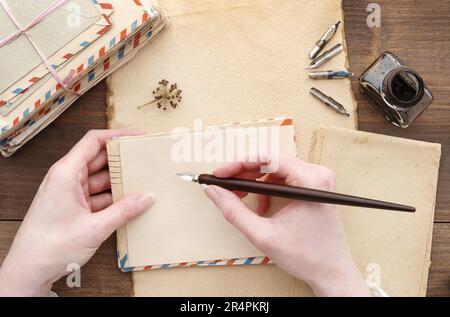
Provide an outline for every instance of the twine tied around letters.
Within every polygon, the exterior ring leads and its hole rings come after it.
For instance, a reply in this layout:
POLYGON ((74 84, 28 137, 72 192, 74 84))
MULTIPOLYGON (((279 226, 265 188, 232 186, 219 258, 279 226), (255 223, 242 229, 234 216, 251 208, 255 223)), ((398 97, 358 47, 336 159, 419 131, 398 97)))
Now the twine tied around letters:
POLYGON ((24 34, 40 57, 46 67, 61 87, 70 92, 80 97, 80 94, 74 91, 70 90, 67 86, 73 79, 75 74, 75 70, 71 70, 68 76, 64 79, 62 79, 51 64, 49 60, 39 48, 33 40, 31 36, 28 31, 36 25, 43 21, 49 16, 60 8, 68 2, 68 0, 58 0, 54 2, 46 9, 42 12, 27 25, 24 27, 22 27, 14 16, 11 9, 5 0, 0 0, 0 4, 3 8, 6 13, 17 28, 17 31, 10 35, 0 41, 0 49, 4 46, 9 44, 15 40, 21 35, 24 34))

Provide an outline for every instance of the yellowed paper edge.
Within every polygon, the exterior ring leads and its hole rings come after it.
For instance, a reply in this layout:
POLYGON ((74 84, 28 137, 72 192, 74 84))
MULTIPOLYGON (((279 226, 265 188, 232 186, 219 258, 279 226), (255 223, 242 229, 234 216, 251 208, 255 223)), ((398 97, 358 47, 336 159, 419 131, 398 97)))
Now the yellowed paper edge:
MULTIPOLYGON (((108 161, 111 183, 111 189, 114 203, 119 200, 123 197, 122 176, 121 164, 120 143, 119 141, 114 139, 107 142, 108 161)), ((127 252, 127 237, 126 226, 123 226, 116 231, 117 239, 117 255, 118 267, 121 268, 122 266, 120 262, 121 256, 127 252)))

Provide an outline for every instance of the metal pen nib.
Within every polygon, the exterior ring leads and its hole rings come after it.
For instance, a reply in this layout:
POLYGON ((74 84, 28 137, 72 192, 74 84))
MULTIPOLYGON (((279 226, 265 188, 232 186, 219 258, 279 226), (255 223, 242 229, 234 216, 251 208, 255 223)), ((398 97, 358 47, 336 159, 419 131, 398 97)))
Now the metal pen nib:
POLYGON ((337 112, 344 115, 349 116, 350 116, 343 105, 338 102, 332 98, 326 95, 319 90, 315 88, 311 88, 310 92, 312 96, 313 96, 332 109, 337 112))
POLYGON ((309 77, 312 79, 342 79, 347 78, 354 75, 353 74, 353 73, 346 71, 333 71, 329 70, 331 71, 313 71, 309 73, 309 77))
POLYGON ((198 175, 196 175, 192 173, 177 173, 176 175, 180 177, 183 180, 189 182, 198 182, 198 175))
POLYGON ((332 48, 316 58, 312 61, 309 67, 309 69, 314 69, 324 64, 331 59, 340 53, 344 50, 343 45, 339 43, 332 48))
POLYGON ((341 22, 340 21, 333 25, 329 28, 315 45, 313 49, 311 51, 309 55, 310 59, 313 59, 317 57, 317 56, 322 50, 329 41, 333 38, 337 31, 341 22))

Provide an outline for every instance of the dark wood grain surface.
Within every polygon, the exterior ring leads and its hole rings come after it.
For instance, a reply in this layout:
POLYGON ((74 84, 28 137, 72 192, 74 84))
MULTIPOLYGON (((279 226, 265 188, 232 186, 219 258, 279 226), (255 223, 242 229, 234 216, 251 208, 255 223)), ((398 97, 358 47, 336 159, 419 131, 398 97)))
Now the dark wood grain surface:
MULTIPOLYGON (((448 82, 450 78, 450 0, 419 1, 411 0, 391 0, 377 1, 381 6, 382 28, 369 28, 366 23, 368 1, 354 0, 344 0, 345 28, 349 54, 350 69, 358 75, 380 54, 386 49, 398 54, 406 63, 421 73, 436 98, 430 109, 411 127, 405 130, 394 127, 385 121, 383 117, 361 93, 356 79, 353 80, 353 90, 358 103, 359 126, 361 130, 380 133, 442 144, 442 156, 437 201, 432 253, 432 262, 429 279, 428 296, 450 296, 450 86, 448 82)), ((25 214, 42 179, 50 166, 67 152, 89 129, 106 128, 105 108, 105 86, 103 81, 84 96, 59 118, 10 159, 0 159, 0 261, 4 257, 18 227, 25 214)), ((82 289, 68 289, 63 279, 54 286, 60 296, 84 295, 113 296, 129 295, 131 291, 131 276, 118 271, 116 265, 114 236, 103 245, 95 256, 82 270, 82 289)))
POLYGON ((450 0, 421 1, 399 0, 376 1, 381 5, 381 28, 368 28, 366 21, 368 14, 366 10, 368 1, 360 1, 344 0, 345 28, 349 54, 350 68, 356 74, 361 74, 382 52, 387 50, 396 54, 405 62, 421 74, 434 95, 434 101, 431 107, 408 129, 401 129, 389 124, 368 100, 361 94, 357 78, 353 79, 353 90, 358 101, 359 126, 361 130, 438 143, 442 144, 442 156, 436 208, 436 222, 450 222, 450 60, 450 0))

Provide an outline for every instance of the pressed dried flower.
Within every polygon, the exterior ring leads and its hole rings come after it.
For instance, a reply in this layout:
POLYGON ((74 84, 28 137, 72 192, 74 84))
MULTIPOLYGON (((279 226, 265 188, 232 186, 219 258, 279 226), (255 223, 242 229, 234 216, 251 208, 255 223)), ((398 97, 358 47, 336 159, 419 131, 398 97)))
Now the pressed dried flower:
POLYGON ((169 106, 176 109, 179 104, 182 100, 182 95, 181 97, 182 90, 178 89, 177 83, 171 84, 166 80, 164 79, 159 82, 159 87, 154 90, 153 93, 155 99, 152 101, 138 107, 138 110, 148 107, 152 104, 156 103, 159 109, 167 110, 168 105, 169 106))

